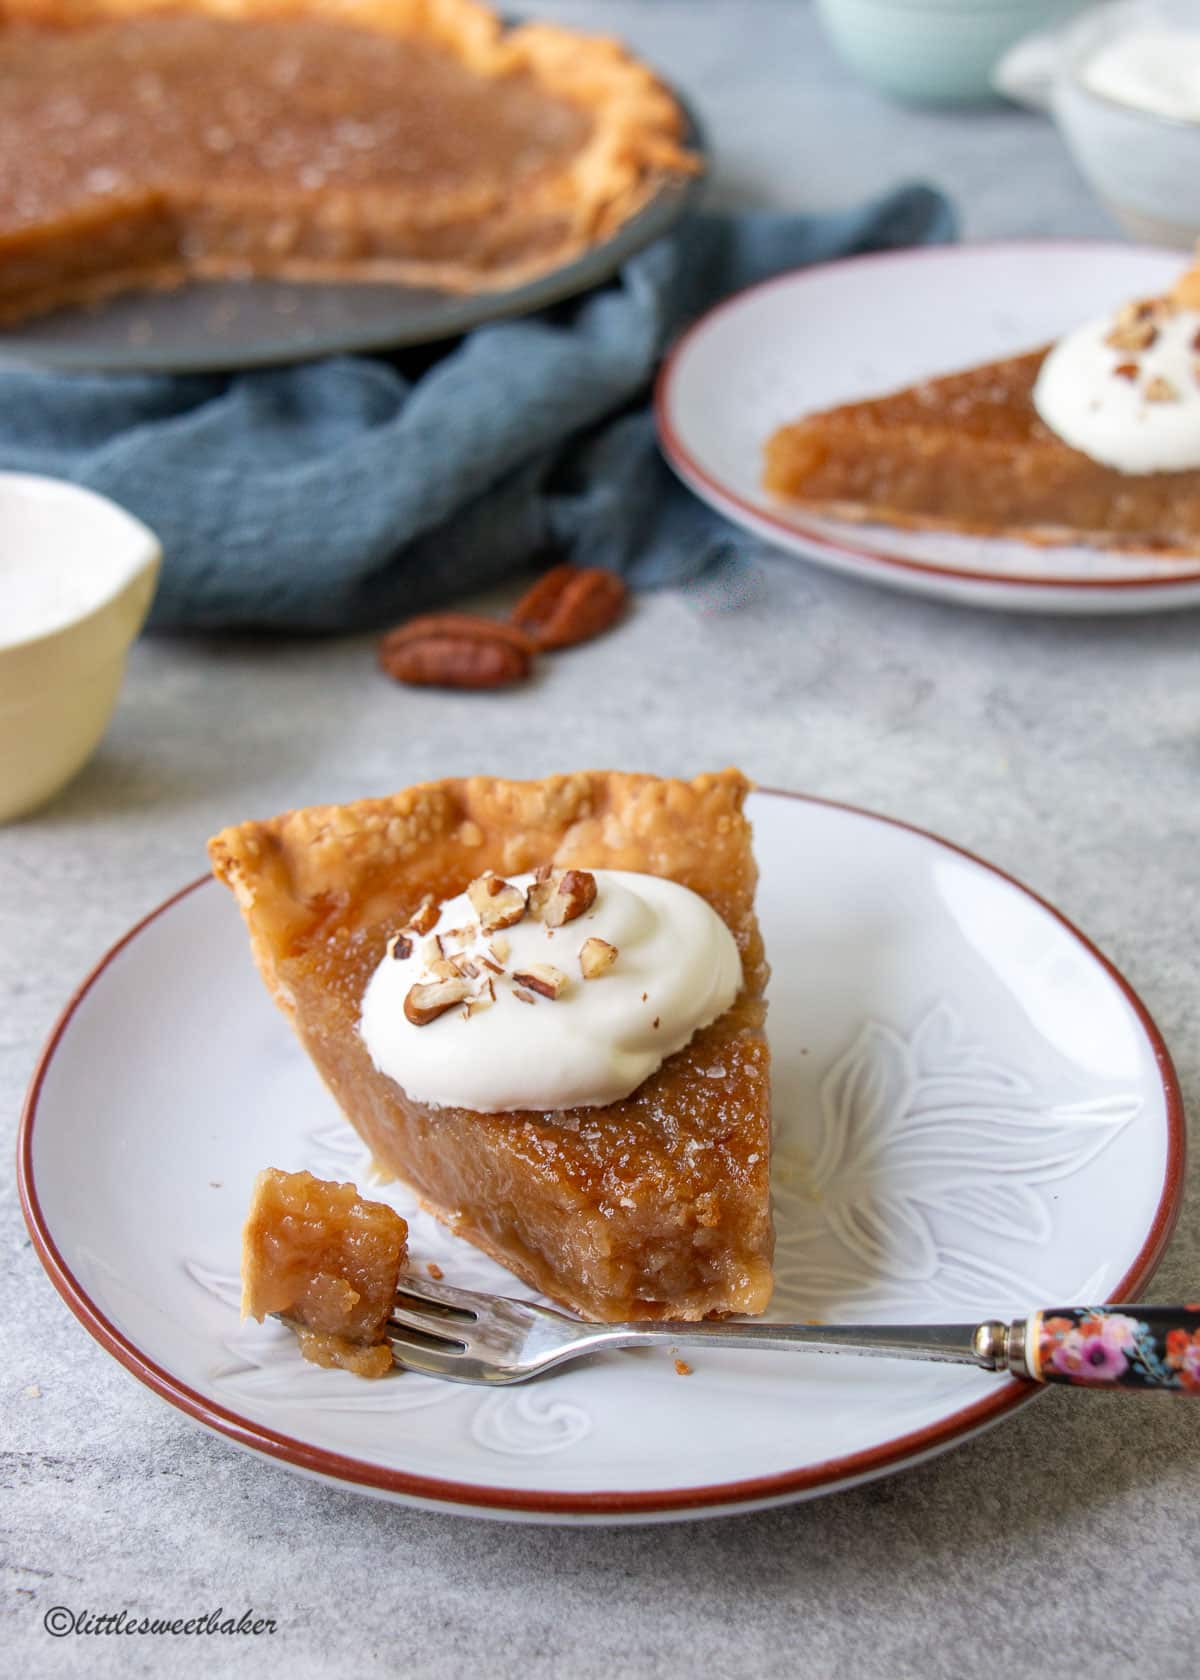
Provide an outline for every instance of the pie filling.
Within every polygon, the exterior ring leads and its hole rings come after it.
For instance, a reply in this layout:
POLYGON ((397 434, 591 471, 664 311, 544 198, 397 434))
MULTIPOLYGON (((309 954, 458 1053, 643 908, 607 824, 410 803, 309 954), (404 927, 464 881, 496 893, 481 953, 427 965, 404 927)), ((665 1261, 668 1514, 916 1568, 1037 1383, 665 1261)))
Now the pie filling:
POLYGON ((132 284, 173 283, 190 274, 417 281, 459 289, 502 284, 558 262, 632 213, 665 174, 694 167, 680 143, 683 116, 651 75, 614 44, 534 25, 504 33, 496 18, 472 0, 446 0, 438 9, 403 0, 383 9, 361 0, 338 6, 331 0, 196 0, 190 9, 164 7, 161 0, 88 0, 69 9, 17 0, 0 31, 0 315, 15 316, 132 284))
POLYGON ((1061 343, 932 380, 889 395, 815 414, 778 429, 765 444, 764 487, 786 499, 831 517, 1141 551, 1194 554, 1200 549, 1200 270, 1193 270, 1166 298, 1136 300, 1107 322, 1090 324, 1061 343))
POLYGON ((389 1206, 361 1198, 352 1184, 319 1180, 307 1172, 287 1173, 268 1168, 258 1175, 244 1232, 242 1260, 243 1315, 260 1319, 277 1313, 297 1334, 304 1357, 319 1365, 340 1367, 366 1377, 383 1376, 394 1364, 384 1331, 406 1255, 407 1225, 389 1206))
MULTIPOLYGON (((239 894, 260 968, 329 1088, 385 1173, 406 1180, 435 1215, 540 1291, 599 1321, 763 1311, 771 1293, 769 1060, 764 1031, 766 967, 753 910, 754 867, 741 805, 748 784, 734 771, 688 783, 600 773, 522 784, 482 780, 431 784, 385 800, 303 812, 226 831, 211 844, 215 869, 239 894), (426 899, 438 908, 490 871, 505 884, 550 864, 549 885, 590 865, 661 876, 701 897, 733 938, 740 966, 733 999, 626 1095, 608 1102, 498 1111, 419 1099, 375 1063, 360 1030, 364 995, 380 967, 423 922, 426 899)), ((529 962, 522 952, 497 985, 513 989, 477 1018, 460 1015, 470 1000, 438 973, 412 984, 451 984, 453 1003, 416 1029, 426 1044, 452 1033, 455 1056, 470 1054, 471 1034, 485 1022, 563 1023, 571 1000, 523 985, 529 962)), ((554 928, 552 968, 573 968, 590 933, 584 916, 554 928)), ((600 999, 621 973, 621 951, 610 963, 571 985, 600 999)))

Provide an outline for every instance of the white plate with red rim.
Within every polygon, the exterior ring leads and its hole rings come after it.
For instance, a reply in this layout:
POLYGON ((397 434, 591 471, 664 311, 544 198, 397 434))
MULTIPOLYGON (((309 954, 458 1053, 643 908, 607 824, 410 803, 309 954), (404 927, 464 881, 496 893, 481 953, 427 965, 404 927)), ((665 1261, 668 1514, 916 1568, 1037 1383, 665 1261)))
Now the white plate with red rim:
MULTIPOLYGON (((365 1155, 259 982, 231 896, 204 879, 157 908, 106 955, 69 1003, 40 1059, 23 1116, 18 1159, 23 1203, 36 1247, 60 1293, 95 1338, 139 1379, 199 1422, 270 1458, 338 1485, 432 1509, 511 1520, 618 1523, 720 1515, 822 1494, 919 1462, 1007 1415, 1035 1392, 1014 1379, 967 1368, 798 1354, 689 1350, 690 1375, 680 1375, 668 1349, 603 1354, 534 1383, 490 1392, 400 1372, 375 1383, 305 1364, 284 1328, 239 1321, 239 1235, 254 1175, 265 1164, 368 1184, 365 1155)), ((1183 1149, 1182 1102, 1168 1053, 1143 1006, 1116 970, 1058 913, 1001 872, 938 838, 869 812, 764 790, 749 802, 761 872, 759 907, 770 959, 776 1150, 777 1293, 771 1317, 956 1322, 1050 1306, 1142 1298, 1179 1208, 1183 1149)), ((452 1283, 527 1294, 517 1281, 416 1209, 405 1190, 375 1188, 410 1218, 413 1269, 434 1261, 452 1283)))
POLYGON ((1038 347, 1133 297, 1162 292, 1177 279, 1186 260, 1179 253, 1119 244, 1049 241, 915 249, 856 257, 799 270, 752 287, 719 304, 685 332, 663 364, 655 393, 660 445, 675 471, 696 494, 736 524, 775 545, 819 564, 895 588, 987 608, 1035 612, 1118 613, 1170 610, 1200 604, 1200 556, 1126 555, 1078 546, 1040 546, 996 538, 894 529, 818 518, 765 491, 761 484, 763 444, 779 424, 830 406, 870 398, 930 377, 1038 347))

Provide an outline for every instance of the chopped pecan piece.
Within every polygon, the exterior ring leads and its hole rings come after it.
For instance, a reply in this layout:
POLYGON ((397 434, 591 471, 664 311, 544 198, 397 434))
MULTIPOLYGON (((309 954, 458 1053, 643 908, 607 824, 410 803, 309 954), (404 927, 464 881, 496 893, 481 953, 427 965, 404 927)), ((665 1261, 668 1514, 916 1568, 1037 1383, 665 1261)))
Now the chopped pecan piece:
POLYGON ((547 903, 543 918, 548 927, 558 927, 576 919, 587 911, 594 902, 597 894, 597 886, 594 874, 588 871, 569 869, 556 879, 554 889, 547 903))
POLYGON ((440 917, 440 907, 436 904, 431 895, 427 895, 410 918, 408 926, 419 935, 424 935, 432 931, 440 917))
POLYGON ((469 991, 469 983, 464 979, 456 977, 415 984, 411 987, 404 1000, 404 1014, 413 1025, 422 1026, 428 1024, 466 998, 469 991))
POLYGON ((513 925, 523 918, 526 907, 525 894, 502 878, 492 874, 485 874, 472 881, 467 888, 468 899, 479 918, 482 931, 488 933, 513 925))
POLYGON ((388 953, 394 960, 405 960, 412 955, 413 947, 413 940, 405 933, 401 932, 393 935, 389 940, 387 946, 388 953))
POLYGON ((579 953, 580 968, 584 979, 589 980, 597 978, 611 968, 618 956, 618 948, 606 941, 595 937, 591 937, 584 941, 579 953))
POLYGON ((527 890, 526 899, 527 912, 534 920, 543 920, 545 909, 555 885, 550 878, 545 879, 536 879, 527 890))
POLYGON ((1148 380, 1143 393, 1146 401, 1156 403, 1180 401, 1180 394, 1175 386, 1165 377, 1159 375, 1148 380))
POLYGON ((1115 318, 1118 326, 1133 325, 1154 319, 1168 312, 1167 308, 1168 300, 1160 296, 1132 300, 1121 306, 1115 318))
POLYGON ((514 972, 513 979, 515 983, 550 999, 557 999, 565 989, 568 983, 566 974, 552 964, 532 963, 520 972, 514 972))
POLYGON ((1105 343, 1115 349, 1125 351, 1140 351, 1151 347, 1158 338, 1158 330, 1151 320, 1132 320, 1124 323, 1119 321, 1106 335, 1105 343))

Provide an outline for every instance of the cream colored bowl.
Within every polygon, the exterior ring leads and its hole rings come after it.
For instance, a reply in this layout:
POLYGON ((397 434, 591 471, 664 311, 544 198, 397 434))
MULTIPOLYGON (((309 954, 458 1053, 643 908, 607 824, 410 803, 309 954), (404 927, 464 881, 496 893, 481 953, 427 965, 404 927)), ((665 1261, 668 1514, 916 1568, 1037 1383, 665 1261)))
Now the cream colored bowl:
POLYGON ((66 482, 22 474, 0 473, 0 823, 22 815, 48 800, 84 765, 105 731, 117 700, 129 647, 142 626, 154 594, 161 563, 160 543, 148 528, 106 498, 66 482))

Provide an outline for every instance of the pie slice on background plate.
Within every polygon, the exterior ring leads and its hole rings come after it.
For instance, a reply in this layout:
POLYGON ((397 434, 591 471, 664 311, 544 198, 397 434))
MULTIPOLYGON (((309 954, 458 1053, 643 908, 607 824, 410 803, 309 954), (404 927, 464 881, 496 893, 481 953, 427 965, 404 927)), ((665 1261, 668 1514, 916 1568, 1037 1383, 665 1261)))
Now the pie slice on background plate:
POLYGON ((1197 264, 1164 299, 1137 300, 1120 313, 1102 342, 1108 349, 1099 387, 1125 402, 1131 427, 1165 415, 1192 423, 1197 465, 1187 470, 1124 471, 1069 444, 1045 423, 1034 400, 1039 377, 1054 348, 1048 346, 915 384, 895 393, 818 412, 776 429, 765 444, 764 487, 795 505, 826 517, 912 528, 1001 536, 1046 544, 1078 543, 1106 549, 1188 555, 1200 554, 1200 269, 1197 264), (1142 364, 1169 327, 1180 339, 1182 371, 1170 380, 1154 379, 1142 364))
POLYGON ((0 321, 11 321, 126 290, 178 284, 189 277, 392 282, 467 292, 509 287, 555 269, 606 238, 650 199, 664 179, 694 173, 699 162, 684 144, 686 117, 652 72, 613 41, 531 21, 511 28, 477 0, 0 0, 0 321))
POLYGON ((425 783, 388 798, 309 808, 226 829, 209 843, 214 872, 237 894, 261 974, 330 1089, 385 1174, 407 1180, 431 1212, 531 1285, 592 1319, 684 1318, 765 1309, 771 1292, 769 1060, 764 1028, 767 967, 753 905, 757 872, 742 806, 750 785, 739 772, 728 770, 689 781, 594 771, 523 783, 483 777, 425 783), (743 982, 734 1002, 622 1099, 602 1106, 494 1112, 417 1101, 375 1065, 359 1030, 364 992, 395 936, 430 898, 439 905, 490 872, 504 878, 547 868, 624 870, 670 879, 703 898, 734 936, 743 982))

